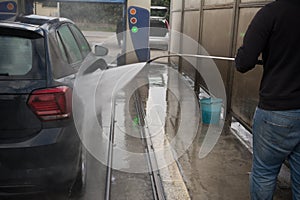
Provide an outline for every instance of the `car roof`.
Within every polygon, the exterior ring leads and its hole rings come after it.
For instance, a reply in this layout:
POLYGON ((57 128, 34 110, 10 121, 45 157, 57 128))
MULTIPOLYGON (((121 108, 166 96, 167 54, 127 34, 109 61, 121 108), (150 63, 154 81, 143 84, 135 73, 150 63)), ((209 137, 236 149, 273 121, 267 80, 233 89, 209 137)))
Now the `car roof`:
POLYGON ((168 10, 168 8, 163 6, 151 6, 151 9, 161 9, 166 10, 164 9, 168 10))
POLYGON ((65 18, 55 17, 51 17, 36 15, 24 15, 26 16, 21 16, 17 17, 14 21, 0 21, 0 27, 2 27, 27 31, 32 31, 41 35, 45 35, 44 34, 43 30, 49 30, 52 26, 56 26, 63 23, 69 22, 70 23, 74 23, 70 20, 65 18))
POLYGON ((58 23, 69 22, 74 23, 70 20, 65 18, 59 17, 52 17, 37 15, 24 15, 26 16, 18 17, 16 18, 16 22, 17 21, 24 23, 35 25, 37 25, 41 26, 47 24, 51 24, 58 23))
POLYGON ((168 8, 163 6, 151 6, 151 12, 150 19, 155 20, 162 20, 166 18, 168 12, 168 8), (156 11, 154 10, 159 11, 165 11, 164 16, 159 16, 153 15, 152 11, 156 11))

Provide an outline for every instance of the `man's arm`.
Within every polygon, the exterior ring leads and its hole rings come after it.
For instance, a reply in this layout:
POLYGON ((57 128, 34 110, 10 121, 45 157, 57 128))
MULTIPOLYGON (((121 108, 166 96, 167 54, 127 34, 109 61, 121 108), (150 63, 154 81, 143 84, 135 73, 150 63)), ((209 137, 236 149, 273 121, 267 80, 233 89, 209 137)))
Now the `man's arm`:
POLYGON ((235 59, 236 67, 238 71, 244 73, 254 68, 258 61, 258 58, 260 54, 265 47, 270 35, 273 28, 273 16, 268 7, 269 6, 265 6, 265 7, 258 11, 249 26, 246 33, 243 41, 243 45, 239 48, 235 59))

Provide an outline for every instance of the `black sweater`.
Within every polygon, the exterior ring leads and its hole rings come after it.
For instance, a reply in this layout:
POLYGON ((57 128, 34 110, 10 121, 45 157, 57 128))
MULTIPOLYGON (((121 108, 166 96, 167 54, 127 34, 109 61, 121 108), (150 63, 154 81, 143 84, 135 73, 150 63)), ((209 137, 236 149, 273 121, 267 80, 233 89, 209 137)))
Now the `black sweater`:
POLYGON ((268 110, 281 110, 300 109, 300 0, 278 0, 267 5, 260 10, 258 12, 250 24, 244 38, 243 44, 239 49, 235 60, 237 70, 243 73, 248 71, 255 67, 260 53, 262 53, 264 71, 260 87, 260 93, 259 107, 268 110))

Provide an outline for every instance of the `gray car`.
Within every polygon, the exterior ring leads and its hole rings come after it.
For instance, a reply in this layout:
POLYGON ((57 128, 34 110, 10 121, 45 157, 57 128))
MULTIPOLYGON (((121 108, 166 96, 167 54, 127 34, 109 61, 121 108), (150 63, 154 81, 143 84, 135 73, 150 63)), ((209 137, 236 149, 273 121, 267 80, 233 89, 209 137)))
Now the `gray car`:
MULTIPOLYGON (((72 115, 72 94, 74 81, 78 70, 85 58, 91 54, 91 49, 87 41, 81 32, 72 21, 64 18, 53 18, 34 15, 19 17, 14 21, 0 21, 0 108, 1 112, 0 119, 0 194, 4 195, 33 193, 53 189, 70 189, 73 185, 78 193, 84 188, 86 175, 85 152, 84 148, 77 133, 72 115)), ((106 63, 102 61, 97 63, 106 63)))
POLYGON ((150 26, 150 32, 149 45, 151 49, 168 50, 169 42, 169 29, 170 29, 168 21, 166 17, 167 17, 168 9, 167 7, 159 6, 151 6, 150 26))

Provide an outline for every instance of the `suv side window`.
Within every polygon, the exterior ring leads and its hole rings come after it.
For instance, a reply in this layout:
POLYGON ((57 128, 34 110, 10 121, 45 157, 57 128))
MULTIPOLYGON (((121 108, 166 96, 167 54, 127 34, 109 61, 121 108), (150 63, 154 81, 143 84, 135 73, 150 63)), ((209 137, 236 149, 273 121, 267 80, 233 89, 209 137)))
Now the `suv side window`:
POLYGON ((67 62, 68 62, 67 54, 66 53, 65 48, 59 36, 58 38, 57 42, 58 40, 58 45, 61 52, 61 55, 64 61, 67 62))
POLYGON ((84 58, 85 57, 91 52, 91 50, 89 44, 86 40, 85 38, 79 29, 75 26, 71 24, 69 26, 78 42, 79 48, 84 58))
POLYGON ((66 53, 68 60, 68 61, 70 64, 74 64, 81 61, 83 59, 79 48, 75 39, 71 31, 67 25, 63 25, 58 29, 58 33, 62 43, 61 45, 64 47, 65 52, 63 52, 61 53, 66 53))

